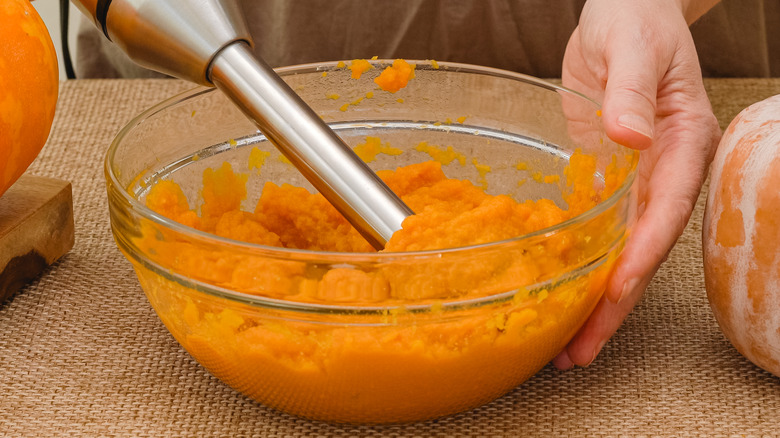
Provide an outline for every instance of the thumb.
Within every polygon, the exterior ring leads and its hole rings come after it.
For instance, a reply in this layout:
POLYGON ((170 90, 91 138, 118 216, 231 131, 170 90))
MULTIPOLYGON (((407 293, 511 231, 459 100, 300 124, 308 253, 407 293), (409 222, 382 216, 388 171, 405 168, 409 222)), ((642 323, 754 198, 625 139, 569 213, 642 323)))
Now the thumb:
POLYGON ((603 107, 603 117, 606 133, 615 142, 636 149, 646 149, 652 145, 654 136, 654 122, 656 111, 656 97, 660 75, 658 66, 649 54, 652 50, 644 50, 640 47, 628 47, 627 38, 610 52, 614 55, 607 59, 608 76, 605 91, 603 107))

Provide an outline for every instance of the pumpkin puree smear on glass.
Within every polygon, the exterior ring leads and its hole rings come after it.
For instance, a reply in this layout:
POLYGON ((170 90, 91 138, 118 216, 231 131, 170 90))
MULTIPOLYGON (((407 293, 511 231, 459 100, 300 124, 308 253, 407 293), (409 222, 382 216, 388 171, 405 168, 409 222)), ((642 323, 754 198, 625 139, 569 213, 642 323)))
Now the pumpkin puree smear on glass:
MULTIPOLYGON (((602 294, 616 251, 589 273, 555 283, 555 277, 589 261, 583 256, 615 239, 617 232, 602 221, 509 251, 498 248, 480 258, 443 257, 440 263, 378 264, 368 271, 347 266, 316 269, 275 256, 238 254, 199 247, 163 233, 153 225, 145 225, 136 243, 178 274, 239 292, 292 302, 382 308, 373 324, 350 325, 347 315, 323 325, 281 317, 256 318, 249 312, 221 308, 212 297, 182 291, 185 287, 160 278, 140 276, 146 290, 159 295, 157 310, 178 341, 214 374, 250 396, 270 406, 301 415, 331 421, 392 422, 431 418, 479 405, 505 393, 545 365, 538 360, 561 346, 545 340, 571 337, 578 328, 569 323, 590 312, 596 300, 584 298, 602 294), (460 312, 458 317, 442 320, 446 303, 495 295, 513 291, 504 303, 460 312), (481 372, 505 361, 505 372, 481 372), (551 287, 531 290, 519 286, 545 283, 551 287), (417 305, 428 310, 413 314, 406 308, 417 305), (409 397, 406 388, 414 388, 415 397, 409 397), (308 403, 299 394, 310 394, 308 403)), ((446 177, 442 164, 481 166, 449 148, 425 144, 416 146, 433 159, 377 174, 416 214, 407 218, 382 251, 386 253, 439 250, 502 241, 554 226, 585 212, 612 194, 625 178, 628 168, 612 163, 597 183, 596 158, 578 151, 571 156, 562 177, 544 180, 561 188, 565 208, 548 199, 516 200, 509 196, 487 194, 483 185, 446 177)), ((254 210, 244 211, 240 207, 247 194, 248 175, 236 172, 227 161, 217 168, 204 170, 199 200, 189 200, 175 181, 161 180, 150 189, 145 204, 155 212, 190 227, 230 239, 275 247, 346 253, 369 253, 375 251, 320 194, 287 184, 264 183, 262 191, 254 210)), ((414 68, 399 59, 375 81, 384 90, 395 92, 413 78, 414 68)), ((380 154, 398 155, 404 152, 375 137, 369 137, 354 150, 367 163, 380 154)), ((249 169, 262 167, 265 157, 252 152, 249 169)), ((519 171, 528 165, 518 163, 518 185, 523 182, 519 171)))

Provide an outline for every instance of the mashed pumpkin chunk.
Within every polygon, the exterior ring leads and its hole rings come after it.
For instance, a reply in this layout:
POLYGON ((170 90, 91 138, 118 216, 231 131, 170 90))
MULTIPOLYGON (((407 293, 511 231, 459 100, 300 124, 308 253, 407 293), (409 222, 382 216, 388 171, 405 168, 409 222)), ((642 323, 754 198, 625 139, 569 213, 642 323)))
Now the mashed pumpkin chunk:
POLYGON ((414 78, 414 66, 402 59, 396 59, 391 66, 386 67, 382 72, 374 81, 382 89, 389 92, 394 93, 405 87, 410 79, 414 78))
POLYGON ((359 79, 363 73, 373 68, 373 67, 369 61, 364 59, 356 59, 350 62, 349 68, 351 71, 351 77, 354 79, 359 79))

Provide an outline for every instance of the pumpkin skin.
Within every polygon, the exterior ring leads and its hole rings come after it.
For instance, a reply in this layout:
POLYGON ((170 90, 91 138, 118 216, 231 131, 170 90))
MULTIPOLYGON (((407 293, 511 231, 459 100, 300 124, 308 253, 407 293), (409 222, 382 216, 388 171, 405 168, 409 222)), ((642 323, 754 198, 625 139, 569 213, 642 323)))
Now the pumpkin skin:
POLYGON ((705 281, 709 302, 722 331, 736 349, 756 365, 780 377, 780 94, 747 107, 733 120, 722 137, 711 168, 711 179, 703 223, 703 248, 705 281))
POLYGON ((0 5, 0 196, 19 178, 37 156, 47 140, 54 116, 58 93, 59 73, 55 49, 45 24, 29 0, 1 0, 0 5))

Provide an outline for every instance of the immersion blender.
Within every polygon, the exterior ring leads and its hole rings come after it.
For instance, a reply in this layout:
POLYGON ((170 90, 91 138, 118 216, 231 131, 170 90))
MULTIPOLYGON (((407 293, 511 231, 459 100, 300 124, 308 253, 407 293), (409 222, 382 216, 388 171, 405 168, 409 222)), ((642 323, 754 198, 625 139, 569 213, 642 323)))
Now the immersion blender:
POLYGON ((402 221, 413 213, 384 183, 263 60, 255 56, 251 48, 253 44, 238 0, 72 0, 110 40, 122 49, 135 62, 142 66, 202 85, 215 86, 236 104, 334 207, 377 249, 382 249, 393 233, 401 228, 402 221))

